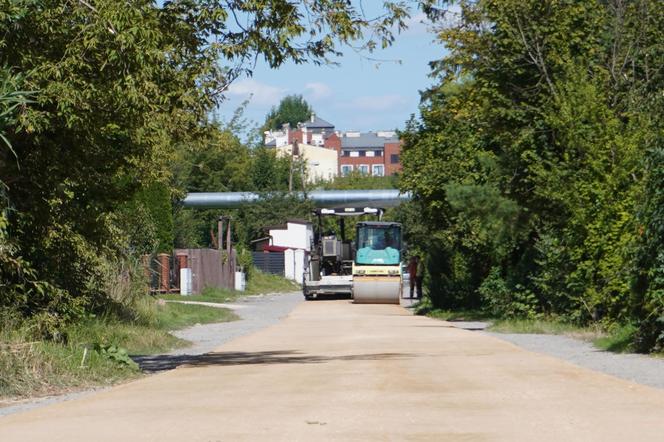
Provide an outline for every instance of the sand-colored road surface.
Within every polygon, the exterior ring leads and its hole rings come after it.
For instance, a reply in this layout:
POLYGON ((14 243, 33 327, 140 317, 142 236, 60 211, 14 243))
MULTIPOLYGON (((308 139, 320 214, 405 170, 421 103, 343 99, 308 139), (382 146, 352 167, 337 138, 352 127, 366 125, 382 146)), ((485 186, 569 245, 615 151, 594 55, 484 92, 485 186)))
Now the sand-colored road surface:
POLYGON ((641 386, 583 369, 553 358, 525 351, 493 337, 453 328, 445 322, 412 316, 401 307, 386 305, 353 305, 346 301, 302 302, 287 319, 272 327, 226 344, 215 353, 200 357, 192 366, 183 367, 77 400, 0 418, 0 441, 137 441, 335 440, 540 441, 664 441, 664 390, 641 386))

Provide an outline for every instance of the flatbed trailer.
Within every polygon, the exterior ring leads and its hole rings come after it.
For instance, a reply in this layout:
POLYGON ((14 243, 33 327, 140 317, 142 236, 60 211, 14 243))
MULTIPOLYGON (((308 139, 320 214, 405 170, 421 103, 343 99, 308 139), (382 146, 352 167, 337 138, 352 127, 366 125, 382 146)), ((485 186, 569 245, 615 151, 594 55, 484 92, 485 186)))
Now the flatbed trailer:
POLYGON ((307 281, 303 287, 303 292, 306 299, 315 299, 321 296, 352 296, 352 285, 353 279, 352 275, 331 275, 329 276, 322 276, 320 280, 316 281, 307 281))

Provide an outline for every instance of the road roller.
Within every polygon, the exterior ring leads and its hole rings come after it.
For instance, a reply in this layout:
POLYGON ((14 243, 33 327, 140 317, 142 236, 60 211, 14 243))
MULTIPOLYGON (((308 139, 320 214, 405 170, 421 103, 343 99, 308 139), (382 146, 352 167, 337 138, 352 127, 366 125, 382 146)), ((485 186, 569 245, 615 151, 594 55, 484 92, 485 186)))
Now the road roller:
POLYGON ((352 296, 352 267, 355 250, 355 242, 346 237, 346 218, 371 216, 381 219, 384 209, 380 208, 360 207, 354 208, 344 207, 342 208, 328 208, 316 209, 313 213, 317 216, 318 220, 311 251, 305 264, 303 280, 303 292, 306 300, 312 300, 328 296, 352 296), (327 217, 337 218, 338 223, 338 234, 331 231, 325 232, 323 221, 327 217))
POLYGON ((352 268, 353 281, 351 286, 354 303, 376 303, 399 304, 403 288, 403 277, 401 267, 401 253, 402 245, 401 224, 392 222, 359 222, 357 226, 356 239, 356 252, 352 268))

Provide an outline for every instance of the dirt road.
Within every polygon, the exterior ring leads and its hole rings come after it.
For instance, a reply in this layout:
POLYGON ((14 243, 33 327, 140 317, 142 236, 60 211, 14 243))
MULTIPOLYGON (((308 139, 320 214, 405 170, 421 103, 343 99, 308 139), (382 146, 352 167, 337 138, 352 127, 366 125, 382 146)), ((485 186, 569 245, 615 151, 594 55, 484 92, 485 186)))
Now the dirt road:
POLYGON ((577 367, 553 358, 531 353, 494 338, 450 327, 447 323, 411 315, 399 306, 353 305, 345 301, 319 301, 300 304, 285 321, 257 333, 233 341, 183 367, 77 400, 0 418, 0 441, 149 440, 153 441, 318 440, 478 440, 599 441, 664 440, 664 390, 641 386, 577 367))

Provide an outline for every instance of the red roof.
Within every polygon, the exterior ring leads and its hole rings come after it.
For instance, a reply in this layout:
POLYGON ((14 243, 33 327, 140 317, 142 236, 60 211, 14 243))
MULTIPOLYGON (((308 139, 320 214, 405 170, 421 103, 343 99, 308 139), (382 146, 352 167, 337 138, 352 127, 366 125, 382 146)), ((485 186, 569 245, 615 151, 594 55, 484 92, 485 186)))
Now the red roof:
POLYGON ((282 252, 290 248, 289 247, 270 245, 268 245, 263 248, 264 253, 265 252, 282 252))

